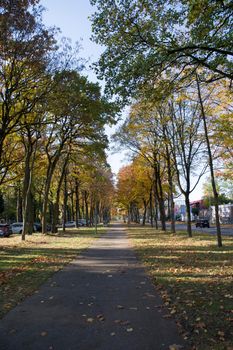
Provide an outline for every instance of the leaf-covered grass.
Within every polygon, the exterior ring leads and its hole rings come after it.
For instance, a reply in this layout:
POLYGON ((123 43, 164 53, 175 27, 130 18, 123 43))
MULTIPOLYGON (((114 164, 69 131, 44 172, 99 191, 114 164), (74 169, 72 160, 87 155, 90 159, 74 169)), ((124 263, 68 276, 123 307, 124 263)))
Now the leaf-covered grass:
POLYGON ((154 282, 162 297, 166 307, 169 311, 168 317, 175 317, 177 323, 185 339, 191 344, 189 348, 202 350, 209 349, 221 350, 222 349, 233 350, 233 237, 223 237, 224 248, 217 248, 216 243, 216 238, 210 235, 204 234, 194 234, 194 238, 188 238, 184 232, 179 232, 176 234, 166 233, 149 228, 132 227, 128 229, 129 236, 132 240, 139 257, 148 268, 150 274, 154 282))
POLYGON ((9 238, 0 238, 0 318, 18 303, 23 300, 26 296, 31 294, 54 273, 60 269, 66 264, 75 259, 78 254, 89 246, 95 237, 98 237, 106 229, 102 228, 97 229, 99 233, 96 235, 93 228, 82 228, 78 229, 67 229, 66 232, 59 231, 57 235, 44 235, 37 233, 26 237, 26 241, 22 242, 20 235, 14 235, 9 238))

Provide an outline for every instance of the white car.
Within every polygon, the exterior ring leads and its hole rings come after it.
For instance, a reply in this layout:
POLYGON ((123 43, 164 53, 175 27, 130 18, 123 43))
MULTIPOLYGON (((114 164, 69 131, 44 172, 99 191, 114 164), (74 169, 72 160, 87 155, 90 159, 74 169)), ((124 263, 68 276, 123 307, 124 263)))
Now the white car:
MULTIPOLYGON (((23 230, 23 222, 18 222, 11 224, 11 226, 10 227, 13 234, 21 234, 23 230)), ((37 232, 37 228, 35 224, 33 226, 33 231, 36 232, 37 232)))
POLYGON ((13 234, 21 234, 23 229, 23 222, 17 222, 12 224, 11 225, 11 230, 13 234))

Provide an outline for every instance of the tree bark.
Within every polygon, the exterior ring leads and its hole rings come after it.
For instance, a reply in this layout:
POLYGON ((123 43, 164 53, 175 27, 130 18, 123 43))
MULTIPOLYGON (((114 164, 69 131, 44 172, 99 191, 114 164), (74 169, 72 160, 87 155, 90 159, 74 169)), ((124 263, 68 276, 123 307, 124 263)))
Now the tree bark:
POLYGON ((88 226, 90 225, 89 220, 88 204, 88 194, 86 190, 84 192, 84 197, 85 211, 86 225, 88 226))
POLYGON ((174 233, 176 232, 175 225, 175 208, 174 204, 173 187, 173 178, 172 173, 170 156, 168 146, 166 143, 166 153, 167 161, 168 179, 169 187, 170 205, 170 210, 171 228, 171 232, 174 233))
POLYGON ((142 225, 145 226, 146 219, 147 207, 147 202, 144 198, 143 201, 144 207, 143 218, 142 225))
POLYGON ((33 222, 30 223, 30 211, 32 211, 32 191, 31 193, 32 181, 33 171, 36 153, 37 147, 37 138, 33 142, 32 137, 32 135, 31 130, 26 130, 28 131, 27 135, 27 139, 25 145, 26 156, 25 159, 25 169, 24 173, 23 192, 23 226, 22 235, 21 237, 24 242, 26 234, 32 234, 33 230, 33 222))
POLYGON ((152 198, 153 200, 152 195, 152 189, 151 187, 149 198, 150 212, 150 222, 152 228, 153 226, 153 203, 152 198))
POLYGON ((156 163, 154 168, 155 176, 155 181, 157 188, 156 193, 157 191, 158 205, 159 203, 160 218, 163 232, 164 231, 166 231, 166 218, 164 202, 163 193, 162 184, 161 180, 160 167, 158 163, 156 163))
POLYGON ((53 210, 52 227, 52 231, 53 233, 57 233, 58 231, 57 227, 59 216, 59 204, 60 196, 62 185, 64 179, 66 168, 68 163, 69 155, 65 158, 65 160, 63 164, 61 173, 57 188, 56 195, 56 199, 54 204, 53 205, 53 210))
POLYGON ((22 199, 22 195, 20 187, 20 185, 17 189, 17 205, 16 218, 17 222, 22 222, 23 220, 23 214, 22 210, 23 210, 22 206, 23 206, 22 199))
POLYGON ((187 217, 187 228, 188 236, 191 237, 192 237, 192 232, 191 221, 191 217, 190 208, 191 210, 189 199, 189 193, 186 193, 185 196, 186 211, 187 217))
POLYGON ((200 85, 198 76, 196 73, 196 79, 198 91, 198 95, 201 108, 201 113, 204 126, 204 129, 207 147, 209 161, 209 165, 211 177, 211 181, 213 192, 214 197, 215 215, 216 220, 217 236, 217 241, 218 247, 222 247, 222 241, 221 228, 219 214, 219 204, 218 193, 216 185, 214 172, 213 159, 212 155, 210 142, 208 132, 206 117, 204 106, 202 98, 200 85))
POLYGON ((80 227, 79 226, 80 213, 80 209, 79 192, 79 182, 77 178, 75 178, 75 216, 76 228, 80 227))
POLYGON ((62 228, 64 232, 66 230, 66 226, 64 225, 66 225, 67 217, 67 202, 68 198, 67 185, 67 169, 65 169, 64 180, 64 192, 63 209, 63 219, 62 228))

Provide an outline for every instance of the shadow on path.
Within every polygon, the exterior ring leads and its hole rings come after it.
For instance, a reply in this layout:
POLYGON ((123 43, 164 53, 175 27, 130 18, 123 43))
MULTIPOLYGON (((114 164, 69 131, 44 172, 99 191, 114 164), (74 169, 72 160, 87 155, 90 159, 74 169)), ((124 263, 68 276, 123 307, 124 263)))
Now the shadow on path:
POLYGON ((138 262, 133 251, 130 246, 124 230, 119 224, 109 227, 109 233, 99 239, 82 255, 71 264, 61 271, 57 273, 32 296, 28 298, 5 316, 0 322, 0 349, 9 350, 95 350, 153 350, 168 349, 171 344, 184 344, 178 333, 174 321, 163 318, 164 314, 162 303, 151 282, 138 262))

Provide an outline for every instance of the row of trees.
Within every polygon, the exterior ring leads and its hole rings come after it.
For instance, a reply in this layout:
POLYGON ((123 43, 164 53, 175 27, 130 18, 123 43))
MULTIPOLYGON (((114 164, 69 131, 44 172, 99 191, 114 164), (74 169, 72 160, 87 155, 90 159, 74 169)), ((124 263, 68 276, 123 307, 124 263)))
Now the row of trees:
POLYGON ((120 144, 129 148, 146 162, 146 170, 149 165, 152 181, 150 193, 153 193, 154 202, 159 209, 163 230, 166 230, 164 202, 168 197, 171 204, 172 229, 174 232, 174 198, 178 188, 185 198, 188 221, 187 227, 189 236, 193 235, 191 231, 189 195, 194 190, 204 172, 210 171, 216 216, 218 247, 222 246, 221 232, 218 211, 218 192, 216 184, 216 165, 222 168, 225 178, 232 177, 232 95, 231 84, 233 76, 232 58, 233 54, 232 39, 232 19, 233 10, 232 1, 188 1, 124 0, 114 1, 92 0, 93 4, 98 5, 98 9, 92 18, 94 38, 97 42, 105 45, 106 49, 99 60, 98 71, 100 76, 104 76, 107 81, 106 89, 111 94, 119 94, 123 103, 132 103, 130 114, 115 137, 120 144))
POLYGON ((48 214, 51 218, 53 231, 56 231, 59 215, 59 205, 63 196, 63 223, 67 218, 67 214, 78 223, 78 218, 84 215, 89 222, 93 222, 94 210, 103 216, 109 211, 109 200, 106 188, 111 192, 112 186, 111 173, 107 164, 105 150, 107 146, 107 139, 104 133, 105 124, 114 122, 115 106, 107 101, 101 94, 100 85, 89 82, 86 77, 81 75, 81 62, 78 57, 77 47, 73 50, 66 40, 59 45, 55 38, 56 30, 47 28, 43 24, 41 18, 42 11, 37 0, 20 1, 6 1, 0 5, 0 44, 1 48, 0 59, 0 184, 3 197, 16 198, 18 220, 23 219, 24 227, 22 236, 24 240, 26 234, 32 232, 34 219, 41 219, 43 234, 47 231, 48 214), (80 204, 80 195, 83 199, 83 205, 80 204))

